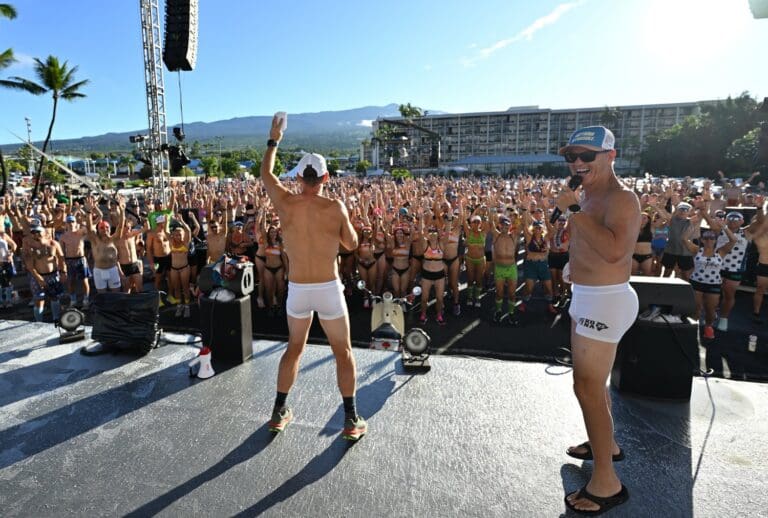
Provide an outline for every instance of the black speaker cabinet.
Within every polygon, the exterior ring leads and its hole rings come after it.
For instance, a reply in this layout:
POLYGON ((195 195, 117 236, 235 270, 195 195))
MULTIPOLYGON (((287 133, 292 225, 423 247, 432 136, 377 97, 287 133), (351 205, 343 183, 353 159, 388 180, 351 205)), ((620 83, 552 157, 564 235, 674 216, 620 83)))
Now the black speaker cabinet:
POLYGON ((110 347, 122 349, 134 350, 139 353, 146 354, 156 345, 159 335, 159 295, 155 292, 130 294, 111 292, 95 294, 91 307, 91 317, 93 325, 91 335, 92 339, 110 347))
POLYGON ((198 0, 166 0, 165 19, 165 39, 163 47, 163 61, 169 71, 190 71, 195 68, 197 54, 198 0))
POLYGON ((677 401, 690 400, 693 375, 699 371, 700 361, 699 353, 698 322, 684 317, 684 323, 670 323, 642 320, 638 319, 619 343, 611 377, 611 384, 620 392, 636 396, 677 401))
POLYGON ((638 276, 633 276, 629 279, 631 285, 637 293, 639 302, 639 314, 643 313, 652 305, 660 307, 663 314, 672 315, 695 316, 695 300, 693 290, 689 282, 676 278, 669 278, 638 276))
POLYGON ((220 362, 229 363, 242 363, 250 359, 253 353, 252 344, 252 317, 250 296, 244 296, 229 302, 223 302, 206 298, 201 298, 200 325, 203 337, 203 345, 207 345, 212 350, 212 360, 215 364, 220 362))

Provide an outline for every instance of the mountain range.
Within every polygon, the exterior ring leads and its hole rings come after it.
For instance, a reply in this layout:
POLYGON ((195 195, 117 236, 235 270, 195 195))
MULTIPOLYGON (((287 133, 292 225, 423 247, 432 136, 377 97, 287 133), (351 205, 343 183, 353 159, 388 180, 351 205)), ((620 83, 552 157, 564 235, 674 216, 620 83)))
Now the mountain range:
MULTIPOLYGON (((398 104, 393 104, 382 106, 369 106, 346 110, 293 114, 288 114, 288 126, 283 142, 285 147, 298 147, 318 151, 341 150, 353 151, 358 149, 359 143, 371 136, 371 122, 380 117, 399 117, 398 104)), ((213 144, 218 148, 220 136, 223 150, 248 146, 261 147, 266 141, 271 124, 272 115, 268 116, 248 116, 210 122, 193 122, 184 124, 185 142, 188 147, 195 141, 205 144, 213 144)), ((86 151, 115 151, 128 150, 132 148, 129 137, 135 135, 146 134, 146 128, 133 131, 59 140, 53 139, 54 148, 57 153, 65 151, 79 152, 86 151)), ((176 143, 172 130, 174 125, 168 125, 169 143, 176 143)), ((10 144, 3 148, 11 153, 19 146, 10 144)), ((433 110, 429 113, 441 113, 433 110)))

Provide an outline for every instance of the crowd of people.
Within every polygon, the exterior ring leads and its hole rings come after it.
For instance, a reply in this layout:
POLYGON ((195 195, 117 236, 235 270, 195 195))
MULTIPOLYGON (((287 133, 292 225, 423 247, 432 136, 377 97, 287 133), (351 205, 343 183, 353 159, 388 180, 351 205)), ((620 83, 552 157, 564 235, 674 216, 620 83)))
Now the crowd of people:
MULTIPOLYGON (((0 309, 31 301, 35 320, 42 321, 47 301, 54 321, 59 318, 63 303, 89 307, 92 291, 142 292, 145 278, 153 279, 154 289, 166 293, 160 304, 175 306, 175 317, 190 318, 190 307, 200 295, 196 280, 202 269, 225 254, 242 257, 253 263, 258 277, 257 306, 275 315, 284 315, 289 265, 280 220, 260 179, 223 180, 172 183, 163 202, 154 189, 112 195, 47 188, 36 201, 27 194, 6 194, 0 207, 0 309), (25 275, 25 290, 12 278, 25 275)), ((324 195, 344 203, 359 239, 356 250, 338 249, 338 267, 349 297, 357 279, 363 279, 374 295, 390 289, 396 297, 407 297, 416 284, 422 287, 421 323, 433 318, 438 325, 480 306, 484 294, 494 298, 491 318, 515 323, 520 312, 530 311, 528 303, 538 283, 546 299, 546 311, 555 315, 571 294, 562 274, 568 262, 569 224, 565 215, 553 216, 556 196, 568 186, 566 180, 529 177, 462 178, 432 177, 409 179, 333 178, 326 185, 324 195), (434 314, 427 302, 434 297, 434 314)), ((765 201, 759 186, 737 185, 724 177, 719 182, 646 178, 621 178, 622 182, 638 194, 643 212, 632 263, 634 275, 679 277, 691 282, 704 327, 703 336, 713 338, 715 329, 727 333, 729 316, 746 266, 748 246, 753 242, 759 255, 752 319, 762 323, 761 306, 768 280, 768 225, 765 216, 765 201)), ((364 297, 363 306, 368 309, 372 302, 364 297)))

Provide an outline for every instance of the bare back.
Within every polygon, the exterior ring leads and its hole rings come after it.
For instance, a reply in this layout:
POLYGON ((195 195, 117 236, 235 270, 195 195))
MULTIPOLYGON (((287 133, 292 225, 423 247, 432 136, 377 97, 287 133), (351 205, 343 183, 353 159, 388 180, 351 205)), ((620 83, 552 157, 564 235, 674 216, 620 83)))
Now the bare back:
POLYGON ((339 278, 336 259, 345 225, 349 225, 349 220, 344 207, 340 202, 317 195, 303 193, 286 196, 277 208, 282 223, 285 248, 290 264, 289 281, 299 283, 318 283, 327 282, 339 278))

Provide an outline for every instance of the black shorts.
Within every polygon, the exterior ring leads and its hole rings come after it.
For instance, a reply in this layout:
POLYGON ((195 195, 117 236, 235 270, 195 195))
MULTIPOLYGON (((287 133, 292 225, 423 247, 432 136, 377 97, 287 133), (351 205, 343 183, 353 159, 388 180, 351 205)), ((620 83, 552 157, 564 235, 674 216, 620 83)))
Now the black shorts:
POLYGON ((156 274, 163 274, 169 271, 171 267, 171 254, 164 256, 155 257, 154 260, 157 266, 156 274))
POLYGON ((721 278, 724 280, 729 280, 739 282, 741 282, 743 273, 742 271, 730 272, 732 271, 721 270, 721 278))
POLYGON ((492 262, 493 260, 493 255, 492 251, 485 251, 485 258, 487 262, 492 262))
POLYGON ((124 276, 128 277, 132 275, 141 274, 140 264, 137 260, 136 262, 125 264, 119 264, 120 268, 124 276))
POLYGON ((768 264, 758 263, 757 268, 757 276, 764 277, 768 277, 768 264))
POLYGON ((654 254, 633 254, 632 257, 635 261, 641 264, 642 263, 652 258, 654 254))
POLYGON ((550 269, 562 270, 569 261, 569 252, 550 252, 548 256, 548 264, 550 269))
POLYGON ((707 294, 721 294, 721 284, 709 284, 691 280, 690 283, 693 289, 696 291, 707 294))
POLYGON ((693 258, 692 256, 686 256, 682 255, 670 254, 665 252, 662 257, 661 264, 666 268, 674 268, 676 264, 682 271, 687 271, 693 269, 694 265, 693 258))
POLYGON ((443 270, 437 271, 435 272, 422 269, 421 272, 421 277, 426 280, 434 281, 442 279, 445 277, 445 271, 443 270))

